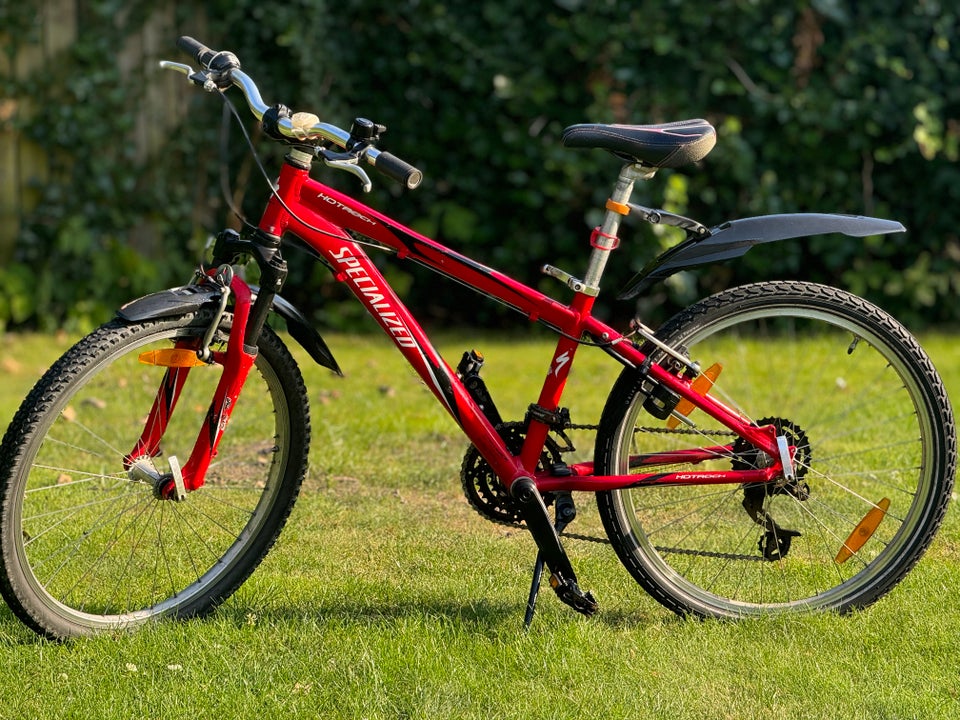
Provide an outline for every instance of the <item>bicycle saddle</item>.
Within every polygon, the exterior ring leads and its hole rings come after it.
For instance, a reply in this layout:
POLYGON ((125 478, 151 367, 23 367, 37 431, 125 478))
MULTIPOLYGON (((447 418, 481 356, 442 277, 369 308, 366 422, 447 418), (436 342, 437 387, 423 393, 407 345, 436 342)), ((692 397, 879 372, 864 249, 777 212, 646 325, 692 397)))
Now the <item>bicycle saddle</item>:
POLYGON ((576 148, 596 148, 609 150, 619 157, 654 168, 674 168, 698 161, 708 154, 716 142, 716 131, 708 121, 701 119, 693 119, 662 124, 640 125, 601 124, 581 124, 570 126, 563 131, 562 142, 564 146, 576 148))

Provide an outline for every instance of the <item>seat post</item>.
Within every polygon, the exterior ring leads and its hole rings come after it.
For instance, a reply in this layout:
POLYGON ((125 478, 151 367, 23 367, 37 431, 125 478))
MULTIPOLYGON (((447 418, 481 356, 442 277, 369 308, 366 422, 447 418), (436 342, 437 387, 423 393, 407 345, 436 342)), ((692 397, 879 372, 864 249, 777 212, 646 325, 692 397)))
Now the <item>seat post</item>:
POLYGON ((624 213, 617 210, 617 206, 623 208, 629 202, 636 180, 650 180, 655 174, 657 169, 631 163, 622 167, 617 183, 608 203, 603 224, 594 235, 591 243, 593 247, 583 284, 595 294, 599 289, 599 284, 610 253, 617 245, 617 232, 624 213))

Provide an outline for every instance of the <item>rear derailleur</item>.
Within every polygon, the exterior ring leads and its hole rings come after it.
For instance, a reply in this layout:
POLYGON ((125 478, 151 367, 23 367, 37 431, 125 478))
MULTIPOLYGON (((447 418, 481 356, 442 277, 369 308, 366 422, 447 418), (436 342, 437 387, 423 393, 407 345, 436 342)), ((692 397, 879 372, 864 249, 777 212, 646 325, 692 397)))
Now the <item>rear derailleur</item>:
MULTIPOLYGON (((777 436, 784 436, 790 446, 795 448, 793 462, 796 474, 792 480, 780 483, 766 483, 748 484, 743 487, 744 495, 742 504, 746 512, 755 523, 763 528, 764 532, 758 543, 758 548, 766 561, 782 560, 790 550, 793 539, 801 536, 801 532, 781 527, 765 508, 766 498, 778 495, 789 495, 800 501, 807 501, 810 496, 810 487, 803 479, 810 465, 812 454, 809 440, 805 432, 793 422, 779 418, 765 418, 756 422, 758 426, 775 425, 777 436)), ((734 454, 733 469, 753 469, 767 466, 770 461, 769 456, 739 438, 733 448, 734 454)))

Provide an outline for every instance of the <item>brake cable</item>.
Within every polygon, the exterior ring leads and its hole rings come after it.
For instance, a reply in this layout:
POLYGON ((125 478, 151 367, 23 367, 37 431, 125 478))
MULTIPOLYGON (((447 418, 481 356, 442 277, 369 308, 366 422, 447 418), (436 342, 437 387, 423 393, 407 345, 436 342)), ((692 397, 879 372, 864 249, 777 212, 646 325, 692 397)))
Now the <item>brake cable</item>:
POLYGON ((230 178, 229 158, 231 114, 229 104, 224 103, 220 131, 220 150, 219 174, 220 188, 227 206, 244 226, 251 230, 255 230, 256 226, 249 222, 241 210, 234 201, 230 178))
MULTIPOLYGON (((334 233, 314 226, 299 217, 287 204, 279 194, 277 189, 266 170, 257 152, 255 147, 234 103, 229 99, 224 91, 217 87, 216 91, 240 126, 241 132, 251 152, 256 165, 270 189, 272 195, 288 214, 305 227, 313 232, 342 241, 347 240, 353 240, 353 238, 334 233)), ((230 201, 231 209, 236 212, 230 201)), ((380 245, 371 245, 381 249, 380 245)))

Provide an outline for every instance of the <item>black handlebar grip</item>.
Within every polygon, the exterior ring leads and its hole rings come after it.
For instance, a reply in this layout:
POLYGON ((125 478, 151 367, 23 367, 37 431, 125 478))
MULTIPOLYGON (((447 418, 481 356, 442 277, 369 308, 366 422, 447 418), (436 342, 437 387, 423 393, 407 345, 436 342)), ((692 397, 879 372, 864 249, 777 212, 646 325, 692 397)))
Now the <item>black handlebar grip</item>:
POLYGON ((210 62, 217 53, 193 38, 188 36, 180 36, 176 43, 177 47, 192 56, 204 67, 208 67, 210 62))
POLYGON ((420 170, 399 158, 386 152, 381 152, 377 157, 374 167, 383 174, 401 183, 410 190, 414 189, 419 186, 424 176, 420 170))

